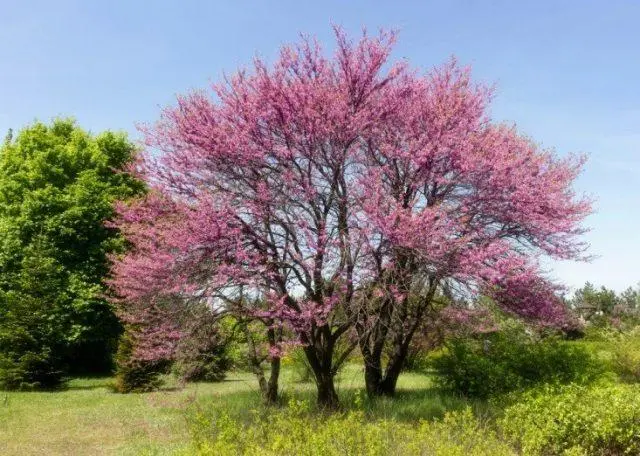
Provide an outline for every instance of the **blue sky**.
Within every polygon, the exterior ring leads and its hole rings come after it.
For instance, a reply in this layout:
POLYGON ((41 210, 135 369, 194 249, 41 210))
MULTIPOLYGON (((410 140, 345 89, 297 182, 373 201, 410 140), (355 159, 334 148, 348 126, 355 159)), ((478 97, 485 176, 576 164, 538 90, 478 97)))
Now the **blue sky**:
POLYGON ((596 213, 586 222, 593 230, 586 236, 596 259, 589 263, 551 263, 552 275, 573 288, 587 281, 621 290, 640 281, 640 30, 640 1, 472 1, 288 1, 59 1, 51 2, 0 0, 0 134, 38 119, 46 121, 57 115, 75 116, 81 125, 95 132, 106 129, 124 129, 136 137, 135 123, 156 120, 160 107, 172 102, 176 94, 204 86, 250 61, 256 53, 270 60, 281 44, 296 40, 300 32, 314 34, 331 49, 332 41, 331 23, 342 25, 353 34, 364 26, 375 32, 379 27, 396 28, 400 34, 394 57, 408 59, 412 65, 427 69, 454 55, 463 63, 473 65, 475 78, 498 86, 492 112, 495 119, 515 122, 521 130, 546 147, 555 147, 559 153, 582 152, 591 157, 575 188, 596 198, 596 213))

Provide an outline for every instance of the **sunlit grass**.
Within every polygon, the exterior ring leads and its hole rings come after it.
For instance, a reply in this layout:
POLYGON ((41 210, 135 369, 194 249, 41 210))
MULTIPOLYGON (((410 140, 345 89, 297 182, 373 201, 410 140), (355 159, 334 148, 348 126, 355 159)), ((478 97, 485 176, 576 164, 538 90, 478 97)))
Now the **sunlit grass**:
MULTIPOLYGON (((65 390, 54 392, 0 392, 0 455, 62 455, 77 454, 96 455, 171 454, 189 441, 189 431, 186 417, 187 411, 196 408, 208 409, 215 408, 242 419, 261 407, 260 399, 255 378, 249 373, 231 373, 225 382, 190 384, 182 388, 171 378, 163 390, 151 393, 126 395, 114 393, 110 388, 111 378, 72 379, 65 390)), ((398 396, 395 400, 384 399, 370 402, 363 396, 363 375, 361 366, 349 365, 338 376, 338 389, 345 409, 362 407, 371 419, 382 418, 410 421, 442 417, 445 411, 459 409, 468 403, 462 399, 442 394, 432 388, 430 376, 424 374, 406 373, 399 379, 398 396)), ((314 383, 297 383, 293 371, 284 370, 281 381, 283 399, 287 401, 293 398, 313 404, 315 391, 314 383)))

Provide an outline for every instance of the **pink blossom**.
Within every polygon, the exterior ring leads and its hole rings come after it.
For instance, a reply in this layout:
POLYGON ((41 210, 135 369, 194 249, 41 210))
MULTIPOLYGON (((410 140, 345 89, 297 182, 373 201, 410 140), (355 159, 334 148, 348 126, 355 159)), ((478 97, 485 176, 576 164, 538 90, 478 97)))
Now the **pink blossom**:
POLYGON ((112 286, 123 301, 137 301, 160 293, 230 302, 241 308, 243 295, 265 298, 266 308, 255 312, 256 318, 269 318, 290 326, 305 343, 321 337, 319 328, 333 324, 334 309, 339 305, 353 319, 353 303, 360 291, 372 286, 395 303, 406 299, 426 277, 434 284, 453 283, 474 293, 488 293, 507 310, 527 318, 560 321, 563 317, 555 286, 544 279, 534 259, 540 254, 563 259, 581 259, 586 246, 580 242, 581 222, 591 209, 589 201, 574 194, 571 185, 585 161, 582 157, 557 158, 551 151, 543 150, 512 127, 492 122, 487 112, 493 89, 471 81, 471 72, 453 60, 423 76, 405 64, 389 65, 389 57, 396 35, 386 33, 352 42, 338 29, 336 55, 327 58, 314 40, 306 39, 296 45, 284 47, 273 66, 257 58, 251 71, 243 71, 212 87, 213 95, 202 91, 179 97, 175 105, 164 110, 158 124, 143 129, 148 150, 136 168, 153 189, 144 199, 119 206, 116 224, 132 246, 127 256, 114 258, 112 286))

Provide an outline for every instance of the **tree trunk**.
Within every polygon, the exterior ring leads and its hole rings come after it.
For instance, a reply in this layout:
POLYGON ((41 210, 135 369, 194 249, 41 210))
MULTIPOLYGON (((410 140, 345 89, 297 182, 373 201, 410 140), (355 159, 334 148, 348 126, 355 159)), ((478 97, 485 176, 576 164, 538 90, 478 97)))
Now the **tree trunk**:
POLYGON ((339 407, 339 401, 334 384, 334 375, 323 375, 316 379, 317 383, 317 402, 319 407, 323 409, 334 410, 339 407))
MULTIPOLYGON (((248 354, 249 365, 252 371, 256 376, 258 381, 260 392, 265 403, 270 405, 278 403, 278 390, 281 361, 280 357, 272 357, 270 363, 270 368, 269 379, 266 378, 263 366, 264 357, 260 356, 250 329, 245 324, 245 334, 247 338, 248 354)), ((267 332, 270 345, 275 345, 275 333, 271 329, 267 332)))
POLYGON ((361 321, 357 321, 355 326, 358 337, 358 342, 363 358, 365 369, 365 383, 367 395, 371 398, 378 397, 381 393, 381 386, 383 379, 382 356, 384 346, 387 336, 394 309, 387 301, 381 308, 380 317, 373 326, 369 326, 366 322, 361 321))
POLYGON ((278 401, 278 389, 281 360, 278 356, 277 358, 272 358, 271 363, 271 369, 269 379, 266 383, 266 389, 262 392, 264 400, 268 404, 276 404, 278 401))
POLYGON ((261 367, 256 368, 256 366, 252 364, 252 372, 256 375, 258 382, 261 395, 265 403, 268 405, 276 404, 278 400, 278 382, 280 358, 274 358, 271 363, 271 371, 269 376, 269 380, 267 380, 264 372, 261 367), (274 364, 278 365, 274 369, 274 364))
POLYGON ((333 343, 328 343, 315 346, 311 345, 305 346, 304 350, 308 361, 314 375, 314 379, 317 387, 317 403, 320 409, 336 410, 339 406, 339 400, 335 389, 334 380, 335 375, 332 369, 333 355, 333 343))
POLYGON ((391 397, 395 395, 396 389, 397 381, 402 370, 408 351, 403 347, 396 347, 401 350, 391 357, 387 364, 386 369, 382 370, 382 364, 381 355, 376 357, 372 354, 364 359, 365 365, 365 382, 367 394, 370 398, 385 396, 391 397))
POLYGON ((424 299, 411 308, 407 299, 395 304, 395 309, 391 306, 383 307, 380 316, 371 328, 364 323, 358 321, 355 326, 359 339, 359 343, 365 366, 365 381, 367 394, 371 398, 382 396, 394 396, 396 392, 397 381, 407 358, 411 341, 423 318, 427 309, 433 298, 438 282, 430 279, 429 287, 424 299), (382 362, 385 345, 391 352, 388 362, 384 368, 382 362))
POLYGON ((380 392, 381 395, 392 397, 395 396, 397 383, 399 376, 402 371, 408 352, 408 343, 396 347, 397 350, 388 362, 384 378, 381 383, 380 392))
POLYGON ((381 387, 383 378, 381 364, 370 358, 372 357, 367 357, 370 359, 364 359, 365 367, 365 383, 367 395, 371 398, 381 395, 381 387))

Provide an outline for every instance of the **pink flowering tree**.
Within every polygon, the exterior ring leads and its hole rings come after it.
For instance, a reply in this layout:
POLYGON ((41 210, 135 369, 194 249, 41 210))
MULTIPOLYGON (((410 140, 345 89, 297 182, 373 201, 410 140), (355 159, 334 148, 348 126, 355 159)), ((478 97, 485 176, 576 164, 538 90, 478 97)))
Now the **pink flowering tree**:
POLYGON ((320 405, 337 405, 333 377, 351 348, 336 354, 337 340, 353 328, 365 361, 367 389, 370 394, 392 394, 412 337, 442 287, 462 293, 491 295, 504 309, 521 316, 559 324, 564 316, 553 285, 540 274, 536 259, 540 254, 564 259, 579 258, 584 248, 578 241, 581 222, 590 209, 589 202, 574 196, 570 186, 583 164, 580 158, 559 159, 506 126, 491 123, 487 111, 491 90, 471 82, 469 72, 451 62, 425 75, 411 69, 404 63, 391 64, 388 59, 396 36, 386 33, 352 42, 338 29, 335 56, 326 58, 316 41, 305 39, 298 45, 284 47, 273 66, 257 59, 251 71, 241 71, 213 88, 213 97, 200 91, 178 98, 177 105, 164 110, 160 122, 144 130, 149 151, 138 170, 153 189, 147 198, 120 209, 118 224, 132 244, 131 253, 114 263, 114 288, 122 299, 134 301, 149 295, 168 293, 213 300, 234 311, 268 319, 294 336, 290 342, 302 345, 316 380, 320 405), (266 303, 259 309, 242 309, 243 294, 266 303), (391 354, 385 367, 381 364, 385 346, 391 354))
POLYGON ((487 295, 505 310, 524 318, 554 325, 564 325, 567 315, 557 293, 558 286, 547 281, 540 272, 537 261, 540 254, 562 259, 580 259, 586 246, 577 239, 583 231, 580 224, 590 210, 589 201, 575 196, 570 186, 584 164, 581 157, 556 158, 550 151, 541 150, 513 128, 492 123, 486 114, 491 92, 487 87, 471 83, 469 71, 451 62, 420 79, 408 78, 411 82, 403 97, 403 107, 378 127, 376 134, 363 149, 367 164, 362 183, 362 206, 374 239, 378 284, 355 322, 365 363, 367 391, 371 394, 392 395, 412 338, 426 312, 432 307, 434 297, 443 287, 461 294, 487 295), (386 347, 389 353, 386 366, 382 366, 381 355, 386 347))

